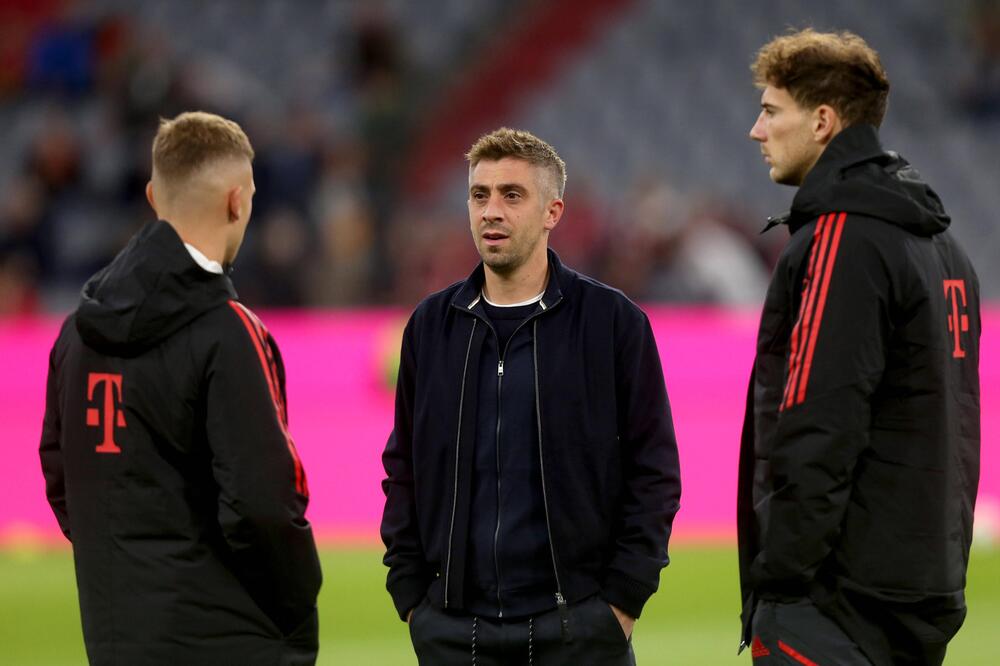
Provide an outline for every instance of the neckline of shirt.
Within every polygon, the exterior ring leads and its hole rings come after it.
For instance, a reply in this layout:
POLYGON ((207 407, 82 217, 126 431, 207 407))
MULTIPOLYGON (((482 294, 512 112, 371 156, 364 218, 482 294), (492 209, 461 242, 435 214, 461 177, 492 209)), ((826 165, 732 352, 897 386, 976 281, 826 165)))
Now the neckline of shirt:
POLYGON ((481 292, 482 299, 490 306, 500 308, 510 308, 521 307, 537 303, 544 297, 544 290, 534 297, 520 302, 509 304, 498 304, 491 301, 486 297, 485 292, 481 292))
POLYGON ((200 267, 208 272, 219 274, 224 274, 223 268, 219 262, 207 258, 204 254, 191 244, 185 242, 184 245, 191 257, 200 267))

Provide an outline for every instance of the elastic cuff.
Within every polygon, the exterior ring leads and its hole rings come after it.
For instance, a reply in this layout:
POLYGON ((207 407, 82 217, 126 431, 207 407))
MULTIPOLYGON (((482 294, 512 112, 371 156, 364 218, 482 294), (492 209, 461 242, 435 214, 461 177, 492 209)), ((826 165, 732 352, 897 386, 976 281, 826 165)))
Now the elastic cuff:
POLYGON ((651 595, 655 592, 655 588, 651 587, 616 570, 609 570, 605 578, 601 593, 604 600, 619 608, 634 618, 638 618, 645 604, 651 595))

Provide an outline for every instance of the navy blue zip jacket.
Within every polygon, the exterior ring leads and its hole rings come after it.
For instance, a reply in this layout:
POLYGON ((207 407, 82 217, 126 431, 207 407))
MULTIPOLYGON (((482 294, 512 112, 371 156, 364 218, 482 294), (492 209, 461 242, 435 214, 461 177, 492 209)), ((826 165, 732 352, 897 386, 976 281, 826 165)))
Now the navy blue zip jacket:
MULTIPOLYGON (((658 584, 660 570, 668 563, 667 547, 672 521, 679 506, 680 482, 677 450, 660 361, 647 316, 620 292, 570 270, 550 251, 549 281, 538 312, 531 320, 537 401, 536 410, 544 498, 558 605, 562 607, 596 593, 636 617, 658 584)), ((401 619, 426 596, 438 608, 464 608, 468 541, 470 516, 473 449, 478 424, 474 394, 480 366, 471 362, 491 331, 471 310, 480 296, 485 272, 481 264, 469 278, 423 300, 410 319, 404 332, 396 401, 395 425, 383 453, 385 505, 381 533, 386 546, 387 586, 401 619)))
POLYGON ((947 643, 965 619, 964 593, 979 472, 980 428, 979 344, 981 328, 978 279, 967 257, 948 230, 950 220, 936 194, 903 158, 882 149, 874 126, 849 126, 832 140, 797 192, 787 222, 791 237, 779 260, 762 312, 740 455, 738 522, 745 644, 757 601, 809 598, 840 624, 876 666, 941 664, 947 643))
POLYGON ((466 391, 467 399, 476 399, 478 421, 472 489, 472 514, 477 517, 470 527, 465 606, 469 613, 480 616, 509 618, 528 617, 556 608, 554 577, 542 489, 535 406, 534 365, 532 315, 544 312, 540 304, 509 308, 488 306, 482 298, 472 310, 493 332, 484 338, 481 353, 470 358, 470 363, 480 363, 479 386, 466 391))

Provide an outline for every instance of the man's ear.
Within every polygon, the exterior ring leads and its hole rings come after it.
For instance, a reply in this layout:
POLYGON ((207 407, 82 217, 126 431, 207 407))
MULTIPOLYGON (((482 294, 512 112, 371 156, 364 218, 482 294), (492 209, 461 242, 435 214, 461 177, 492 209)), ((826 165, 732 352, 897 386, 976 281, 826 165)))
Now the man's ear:
POLYGON ((843 129, 842 122, 837 112, 832 106, 825 104, 820 104, 813 112, 813 131, 814 139, 820 144, 825 146, 835 136, 843 129))
POLYGON ((241 195, 243 187, 241 186, 237 186, 229 190, 227 197, 228 213, 228 218, 229 222, 235 222, 241 219, 242 207, 241 195))
POLYGON ((564 208, 564 203, 562 199, 556 198, 549 202, 546 213, 546 217, 544 223, 544 227, 546 231, 550 231, 554 229, 560 221, 564 208))
POLYGON ((145 190, 146 197, 149 204, 154 211, 159 216, 156 205, 154 196, 153 185, 151 180, 147 182, 145 190))

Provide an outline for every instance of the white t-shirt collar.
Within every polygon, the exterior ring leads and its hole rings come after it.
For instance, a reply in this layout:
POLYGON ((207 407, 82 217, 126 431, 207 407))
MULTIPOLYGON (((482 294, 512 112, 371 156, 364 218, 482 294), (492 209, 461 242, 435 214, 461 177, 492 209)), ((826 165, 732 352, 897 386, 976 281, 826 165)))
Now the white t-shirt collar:
POLYGON ((485 302, 493 307, 508 308, 521 307, 539 302, 543 297, 545 292, 544 290, 536 296, 518 303, 506 304, 495 304, 486 297, 484 292, 481 292, 482 297, 485 302))
POLYGON ((224 270, 219 262, 207 258, 203 253, 193 246, 187 243, 183 243, 185 247, 194 261, 205 271, 217 274, 224 274, 224 270))

